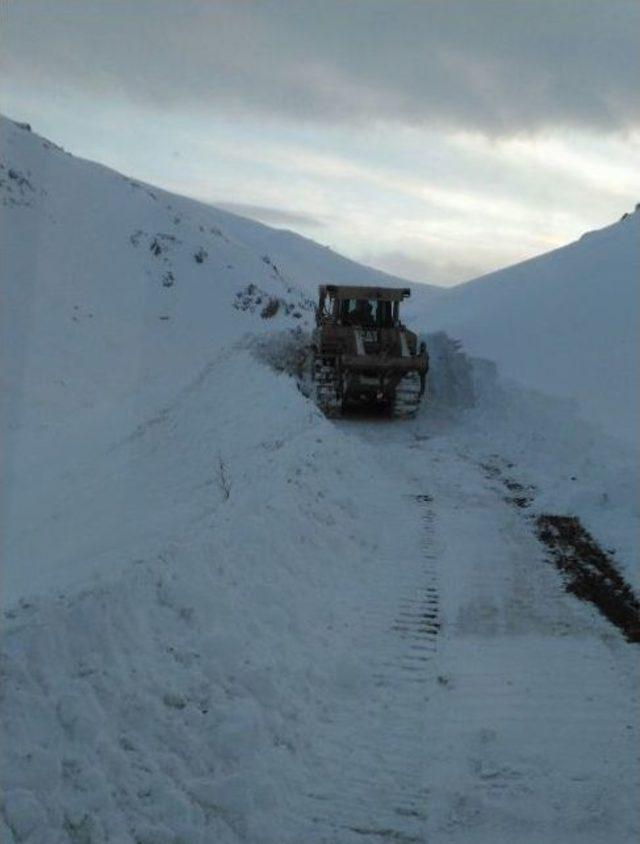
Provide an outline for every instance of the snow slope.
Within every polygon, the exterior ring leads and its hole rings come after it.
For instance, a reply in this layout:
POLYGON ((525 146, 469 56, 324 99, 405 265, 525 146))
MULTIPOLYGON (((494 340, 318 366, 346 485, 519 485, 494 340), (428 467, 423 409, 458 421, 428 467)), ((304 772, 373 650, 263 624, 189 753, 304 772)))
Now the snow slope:
MULTIPOLYGON (((6 520, 28 534, 23 518, 51 496, 69 462, 105 442, 136 427, 175 398, 176 393, 200 374, 216 354, 249 333, 309 327, 318 283, 331 280, 375 284, 406 282, 354 263, 308 240, 138 183, 98 165, 72 157, 48 141, 2 117, 0 124, 0 185, 2 216, 0 235, 2 282, 0 309, 3 366, 0 375, 3 396, 4 466, 12 494, 6 505, 6 520), (260 316, 269 302, 279 306, 275 317, 260 316)), ((15 567, 32 587, 36 584, 28 561, 15 567)), ((31 546, 25 553, 33 561, 38 559, 31 546)))
POLYGON ((604 229, 588 233, 573 244, 456 287, 445 296, 420 308, 414 317, 430 327, 445 330, 462 340, 470 353, 494 360, 504 375, 550 395, 576 399, 584 417, 600 424, 603 428, 637 446, 640 427, 640 347, 640 210, 604 229))
POLYGON ((2 122, 2 320, 4 436, 10 447, 2 507, 3 663, 0 837, 4 843, 277 844, 378 841, 603 844, 638 840, 637 671, 634 649, 593 607, 568 594, 535 535, 531 519, 536 512, 575 512, 629 574, 638 555, 637 466, 629 450, 578 417, 571 404, 502 382, 487 366, 476 366, 476 406, 469 408, 469 383, 450 384, 455 369, 433 343, 432 401, 416 419, 401 425, 360 418, 329 422, 299 390, 295 378, 273 368, 309 318, 308 281, 380 278, 308 242, 155 190, 64 154, 47 141, 2 122), (531 500, 523 510, 514 504, 505 482, 520 484, 531 500), (278 300, 276 316, 262 318, 264 304, 278 300))
POLYGON ((105 407, 134 395, 150 402, 153 388, 165 397, 205 362, 212 351, 248 330, 272 329, 274 324, 256 318, 269 297, 280 297, 300 319, 300 325, 307 324, 310 305, 306 297, 316 298, 318 284, 324 281, 403 285, 407 282, 357 264, 291 232, 275 230, 255 222, 133 181, 98 165, 74 158, 47 141, 4 118, 0 122, 0 185, 3 213, 1 250, 3 283, 3 351, 8 364, 3 370, 6 390, 22 389, 23 402, 11 406, 11 412, 20 412, 20 424, 36 429, 44 416, 47 425, 96 408, 101 414, 105 407), (232 307, 237 296, 251 284, 257 288, 249 303, 254 320, 232 307))

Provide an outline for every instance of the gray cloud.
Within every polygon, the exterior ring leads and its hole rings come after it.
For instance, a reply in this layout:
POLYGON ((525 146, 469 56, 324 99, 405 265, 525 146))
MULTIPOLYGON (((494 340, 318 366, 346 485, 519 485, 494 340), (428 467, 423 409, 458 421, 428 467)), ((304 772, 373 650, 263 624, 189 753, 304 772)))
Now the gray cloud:
POLYGON ((556 126, 585 126, 604 131, 623 130, 640 123, 640 98, 636 95, 640 69, 640 5, 634 0, 382 0, 179 0, 81 0, 22 0, 6 8, 4 83, 37 88, 76 89, 96 98, 120 98, 162 110, 263 114, 299 120, 365 124, 378 121, 479 130, 491 134, 506 134, 556 126))
POLYGON ((426 258, 404 252, 400 250, 393 250, 384 252, 367 252, 357 258, 362 262, 393 275, 399 276, 416 282, 447 286, 465 281, 477 277, 493 268, 474 263, 456 262, 437 255, 432 258, 426 258))
POLYGON ((256 219, 265 223, 276 226, 282 225, 286 226, 321 227, 325 223, 319 218, 306 213, 273 206, 268 206, 213 200, 212 204, 232 213, 256 219))

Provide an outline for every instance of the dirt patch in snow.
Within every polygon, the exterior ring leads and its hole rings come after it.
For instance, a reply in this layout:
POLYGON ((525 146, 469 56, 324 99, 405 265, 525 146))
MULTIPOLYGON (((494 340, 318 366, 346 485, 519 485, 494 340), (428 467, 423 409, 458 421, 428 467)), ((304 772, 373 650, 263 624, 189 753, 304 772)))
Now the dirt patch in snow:
POLYGON ((508 461, 504 461, 497 455, 492 455, 491 461, 478 464, 483 470, 486 477, 491 480, 497 480, 502 483, 508 492, 504 499, 507 503, 511 504, 520 509, 528 509, 534 500, 536 489, 534 485, 521 483, 503 474, 502 463, 507 471, 514 468, 514 464, 508 461))
POLYGON ((554 563, 564 577, 567 591, 586 601, 592 602, 608 620, 619 628, 629 642, 640 642, 640 602, 630 586, 621 575, 611 557, 601 549, 577 517, 543 514, 536 518, 537 535, 549 549, 554 563))

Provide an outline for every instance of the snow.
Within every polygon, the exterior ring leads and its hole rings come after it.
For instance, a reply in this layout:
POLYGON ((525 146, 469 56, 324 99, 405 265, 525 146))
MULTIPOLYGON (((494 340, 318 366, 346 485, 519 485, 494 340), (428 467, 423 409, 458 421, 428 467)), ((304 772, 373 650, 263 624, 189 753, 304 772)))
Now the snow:
MULTIPOLYGON (((624 439, 601 432, 602 419, 570 398, 532 389, 515 353, 510 382, 477 360, 471 381, 468 358, 446 356, 442 338, 430 337, 434 369, 430 402, 412 422, 324 418, 287 372, 298 331, 311 323, 307 300, 319 280, 381 283, 378 275, 307 241, 141 185, 69 155, 6 120, 2 121, 2 289, 4 379, 3 434, 11 446, 3 511, 3 659, 2 840, 9 842, 274 842, 431 841, 605 844, 638 839, 637 668, 633 646, 591 606, 568 594, 536 537, 530 516, 538 512, 576 513, 637 586, 637 457, 624 439), (514 506, 504 480, 518 482, 532 499, 524 509, 514 506), (276 316, 264 319, 260 310, 271 297, 281 300, 276 316), (176 236, 158 256, 150 247, 161 233, 176 236), (8 176, 9 168, 29 179, 31 190, 8 176)), ((627 240, 615 229, 582 242, 613 257, 627 240)), ((612 337, 617 310, 601 307, 599 334, 612 337)), ((414 313, 435 313, 442 295, 416 303, 414 313)), ((566 325, 574 351, 586 351, 587 338, 566 325)), ((495 335, 495 356, 502 370, 509 353, 495 335)), ((441 328, 425 317, 417 329, 441 328)), ((469 315, 463 288, 459 313, 469 315)))
POLYGON ((610 227, 587 234, 573 244, 454 288, 448 295, 427 302, 414 312, 414 319, 427 328, 443 330, 462 340, 469 353, 497 362, 502 375, 548 395, 575 400, 584 418, 637 447, 640 424, 640 398, 636 386, 640 381, 638 342, 640 327, 640 209, 610 227))

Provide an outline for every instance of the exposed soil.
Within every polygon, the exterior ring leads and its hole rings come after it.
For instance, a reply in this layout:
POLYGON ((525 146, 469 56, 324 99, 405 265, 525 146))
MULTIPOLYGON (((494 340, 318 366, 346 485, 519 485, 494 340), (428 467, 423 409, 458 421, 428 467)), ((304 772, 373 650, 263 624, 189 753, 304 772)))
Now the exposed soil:
POLYGON ((586 601, 592 602, 608 620, 619 628, 629 642, 640 642, 640 601, 618 570, 611 556, 601 549, 576 516, 563 516, 544 514, 536 517, 536 527, 538 536, 550 550, 552 559, 565 580, 567 591, 586 601))

